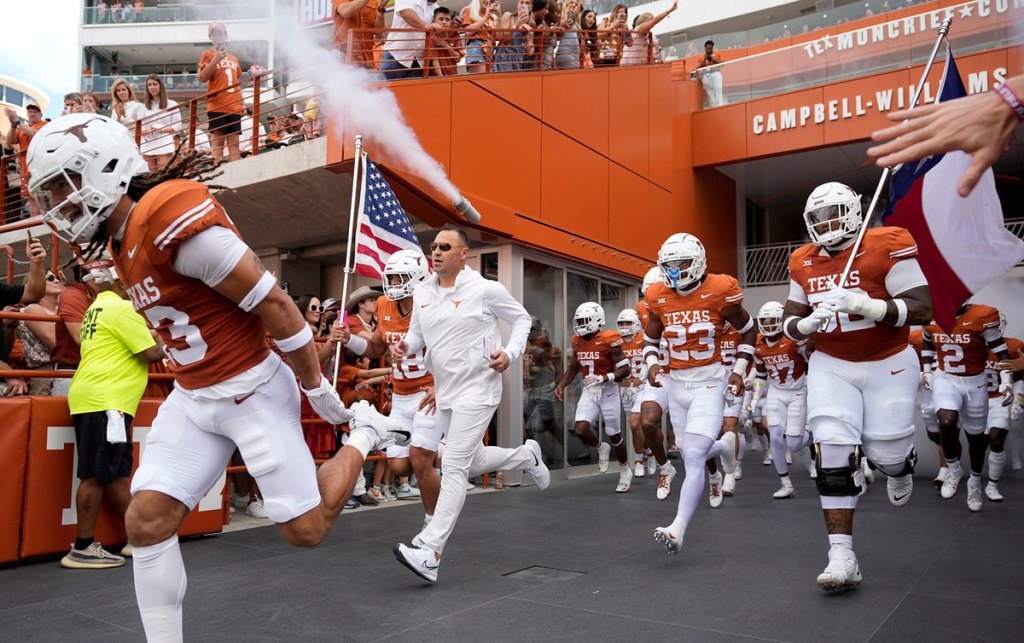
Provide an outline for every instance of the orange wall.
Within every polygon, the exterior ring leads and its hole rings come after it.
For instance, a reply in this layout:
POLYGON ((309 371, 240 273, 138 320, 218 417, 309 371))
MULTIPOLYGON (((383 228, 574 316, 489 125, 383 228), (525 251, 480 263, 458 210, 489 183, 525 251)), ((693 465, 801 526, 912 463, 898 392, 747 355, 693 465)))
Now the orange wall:
MULTIPOLYGON (((735 266, 734 187, 722 177, 700 182, 690 167, 690 112, 700 106, 699 86, 693 82, 672 83, 669 65, 539 74, 523 73, 422 80, 391 85, 407 119, 427 151, 443 165, 452 180, 484 216, 480 228, 531 246, 638 277, 652 266, 662 239, 678 231, 705 232, 710 255, 723 257, 719 264, 735 266)), ((399 165, 368 145, 368 151, 376 161, 437 204, 437 210, 446 209, 439 191, 399 169, 399 165)), ((342 163, 353 156, 348 137, 329 141, 329 164, 342 163)), ((409 210, 434 225, 438 213, 416 211, 416 202, 409 210)))

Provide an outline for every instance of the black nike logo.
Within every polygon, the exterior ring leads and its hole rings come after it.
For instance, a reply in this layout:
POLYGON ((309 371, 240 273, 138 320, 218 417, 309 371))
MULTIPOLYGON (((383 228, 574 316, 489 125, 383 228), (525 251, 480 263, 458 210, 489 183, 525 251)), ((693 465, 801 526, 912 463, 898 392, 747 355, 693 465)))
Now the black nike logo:
POLYGON ((909 494, 905 494, 901 496, 893 496, 893 500, 894 502, 898 502, 902 500, 907 497, 908 497, 909 494))
POLYGON ((536 467, 540 464, 535 453, 534 454, 531 448, 530 453, 533 458, 534 462, 534 466, 536 467))

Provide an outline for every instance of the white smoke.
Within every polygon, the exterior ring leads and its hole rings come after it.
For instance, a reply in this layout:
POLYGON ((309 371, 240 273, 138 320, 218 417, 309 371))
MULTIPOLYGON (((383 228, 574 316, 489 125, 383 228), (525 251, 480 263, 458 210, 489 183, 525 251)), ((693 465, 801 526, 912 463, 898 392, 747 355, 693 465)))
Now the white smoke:
POLYGON ((394 95, 386 85, 380 84, 376 75, 366 69, 345 63, 339 52, 323 48, 301 33, 293 33, 278 39, 279 46, 283 48, 293 71, 292 79, 310 82, 320 94, 321 109, 327 114, 329 124, 339 136, 344 131, 361 134, 364 138, 385 151, 390 161, 404 170, 428 182, 454 201, 460 198, 459 192, 449 179, 441 165, 423 149, 414 131, 407 123, 394 95))

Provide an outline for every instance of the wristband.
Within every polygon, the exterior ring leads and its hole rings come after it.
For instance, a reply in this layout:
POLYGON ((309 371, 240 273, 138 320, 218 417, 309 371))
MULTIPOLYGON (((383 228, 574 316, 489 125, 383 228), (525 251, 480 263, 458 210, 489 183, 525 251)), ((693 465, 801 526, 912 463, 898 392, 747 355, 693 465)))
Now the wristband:
POLYGON ((742 377, 746 374, 749 366, 749 360, 744 357, 737 357, 733 368, 732 373, 736 374, 742 377))
POLYGON ((648 367, 653 367, 657 365, 660 366, 660 360, 659 356, 655 353, 651 353, 646 355, 645 361, 648 367))
POLYGON ((308 324, 303 323, 303 328, 292 336, 287 338, 281 339, 275 338, 275 343, 282 352, 289 353, 300 349, 312 342, 313 338, 312 332, 308 324))
POLYGON ((1008 105, 1019 120, 1024 121, 1024 105, 1021 100, 1008 86, 1005 82, 996 86, 994 91, 998 94, 1003 101, 1008 105))
POLYGON ((908 313, 908 309, 905 300, 901 299, 894 299, 893 302, 897 312, 897 318, 893 326, 901 327, 907 324, 906 323, 908 313))
POLYGON ((743 334, 753 328, 754 323, 754 319, 752 316, 748 316, 748 322, 743 326, 744 327, 736 330, 741 334, 743 334))
POLYGON ((739 344, 736 349, 736 353, 741 353, 745 352, 752 355, 754 354, 755 350, 753 346, 748 344, 739 344))
POLYGON ((1013 380, 1012 379, 1012 373, 1009 371, 1003 370, 999 372, 1000 386, 1001 387, 1008 384, 1012 387, 1013 380))
POLYGON ((346 348, 347 348, 358 355, 363 355, 368 347, 368 343, 366 339, 357 335, 351 335, 349 339, 345 344, 346 348))
POLYGON ((1008 347, 1004 340, 1000 345, 989 348, 990 352, 994 353, 998 353, 1004 351, 1008 351, 1008 347))

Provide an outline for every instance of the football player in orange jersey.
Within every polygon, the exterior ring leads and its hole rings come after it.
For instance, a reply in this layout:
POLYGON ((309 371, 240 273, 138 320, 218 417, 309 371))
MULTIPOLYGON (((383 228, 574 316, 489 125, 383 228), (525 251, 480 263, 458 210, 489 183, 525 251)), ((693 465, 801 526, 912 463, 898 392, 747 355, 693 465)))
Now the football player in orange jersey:
MULTIPOLYGON (((941 446, 941 442, 937 419, 934 406, 932 392, 930 385, 926 386, 925 377, 922 377, 919 383, 917 397, 918 411, 925 426, 928 439, 934 443, 938 450, 940 467, 936 476, 933 480, 933 485, 939 490, 945 480, 947 465, 941 446)), ((910 332, 908 340, 917 354, 922 375, 926 369, 933 370, 935 354, 933 349, 925 350, 923 346, 923 328, 916 328, 910 332)))
POLYGON ((634 478, 642 478, 647 474, 644 461, 646 452, 648 462, 655 462, 645 447, 643 428, 640 419, 640 409, 643 400, 641 393, 645 385, 647 368, 643 358, 644 339, 642 323, 635 309, 626 308, 619 312, 616 321, 618 330, 623 339, 623 353, 629 362, 630 373, 621 383, 620 395, 623 409, 627 416, 632 436, 634 451, 634 478))
MULTIPOLYGON (((400 362, 392 361, 392 384, 393 388, 391 417, 399 420, 411 431, 412 437, 409 446, 392 445, 387 448, 388 463, 395 476, 406 477, 415 472, 425 513, 425 524, 432 520, 440 489, 440 480, 434 468, 434 463, 441 438, 441 427, 436 414, 433 377, 424 364, 425 349, 420 354, 406 355, 400 362)), ((385 263, 382 279, 385 294, 376 301, 377 326, 369 341, 358 335, 351 335, 346 324, 341 330, 340 341, 356 354, 373 360, 388 353, 389 348, 405 338, 412 318, 414 289, 431 276, 426 256, 414 250, 405 249, 393 253, 385 263)))
MULTIPOLYGON (((959 459, 962 452, 959 431, 961 424, 967 436, 971 472, 968 482, 967 505, 971 511, 980 511, 984 499, 981 476, 988 444, 986 433, 989 403, 986 361, 990 351, 1000 360, 1008 357, 1007 345, 1002 336, 999 312, 993 307, 966 302, 958 311, 955 325, 948 333, 935 324, 923 328, 922 352, 935 350, 938 369, 933 375, 928 363, 924 364, 924 384, 932 388, 941 439, 941 446, 947 462, 947 472, 940 491, 943 498, 951 498, 956 494, 963 472, 959 459)), ((1008 407, 1012 401, 1012 373, 998 370, 998 383, 996 390, 1001 406, 1008 407)))
POLYGON ((187 514, 223 476, 229 457, 237 446, 263 493, 265 510, 290 545, 314 546, 326 536, 349 496, 368 451, 391 440, 407 441, 408 432, 399 423, 380 416, 367 405, 346 409, 320 370, 310 328, 294 304, 241 238, 222 207, 203 184, 185 178, 201 177, 212 165, 208 158, 192 153, 176 157, 159 172, 149 173, 129 130, 108 117, 85 113, 65 115, 43 128, 30 145, 31 190, 47 222, 64 241, 98 250, 109 243, 117 271, 136 309, 161 336, 176 379, 176 387, 159 409, 131 484, 133 496, 124 521, 134 551, 134 577, 137 600, 147 639, 180 642, 186 577, 176 533, 187 514), (351 423, 350 443, 317 470, 301 433, 299 389, 295 374, 317 414, 333 424, 351 423), (294 368, 294 374, 265 342, 268 331, 294 368))
POLYGON ((583 370, 583 388, 577 401, 575 416, 575 433, 585 444, 598 450, 598 470, 607 472, 611 447, 615 448, 620 468, 620 476, 616 488, 619 493, 627 493, 631 484, 632 474, 628 461, 628 450, 620 429, 620 391, 616 384, 630 376, 630 365, 622 351, 623 339, 617 330, 602 330, 605 320, 603 308, 595 302, 585 302, 576 309, 573 319, 574 336, 572 340, 573 359, 553 391, 557 400, 564 401, 564 389, 583 370), (604 431, 611 443, 601 441, 594 430, 599 416, 604 418, 604 431))
POLYGON ((749 408, 755 409, 762 396, 766 398, 765 413, 771 438, 774 464, 782 486, 772 495, 776 499, 792 498, 795 494, 795 489, 790 478, 785 453, 786 447, 795 457, 810 441, 810 434, 806 428, 807 404, 805 372, 806 366, 805 346, 810 340, 794 341, 782 335, 783 307, 779 302, 769 301, 762 306, 757 315, 757 323, 761 334, 755 345, 756 378, 749 408))
MULTIPOLYGON (((747 443, 746 438, 740 428, 748 416, 747 408, 751 394, 747 389, 745 383, 743 396, 726 396, 721 436, 727 431, 735 432, 737 436, 736 463, 735 472, 725 474, 721 488, 717 489, 712 485, 710 492, 710 503, 712 507, 720 507, 723 496, 728 497, 734 495, 736 482, 742 478, 742 464, 747 443)), ((720 352, 723 366, 730 372, 735 363, 736 351, 742 340, 741 336, 727 321, 720 337, 720 352)), ((708 467, 709 472, 712 476, 717 469, 715 462, 711 460, 708 467)))
MULTIPOLYGON (((1004 499, 997 486, 1006 461, 1005 445, 1010 421, 1016 422, 1024 417, 1024 379, 1021 372, 1013 372, 1013 400, 1009 409, 1002 403, 1002 396, 999 391, 1002 377, 998 368, 999 361, 994 353, 990 351, 986 363, 986 374, 988 386, 988 421, 989 453, 988 460, 989 482, 985 488, 985 495, 990 501, 999 502, 1004 499)), ((1024 349, 1024 343, 1015 338, 1005 337, 1006 317, 1000 312, 999 316, 1000 320, 999 328, 1004 337, 1009 355, 1016 355, 1024 349)))
MULTIPOLYGON (((678 436, 685 434, 681 447, 686 476, 682 485, 675 518, 669 526, 656 528, 654 536, 672 555, 681 550, 686 529, 699 501, 704 485, 704 470, 708 460, 721 456, 724 473, 735 473, 736 432, 728 431, 720 439, 727 388, 730 395, 742 397, 744 376, 752 359, 755 334, 754 321, 742 306, 743 295, 735 278, 726 275, 709 273, 706 269, 706 253, 700 241, 693 235, 681 233, 670 236, 660 247, 658 259, 663 281, 649 286, 644 296, 652 315, 645 332, 645 359, 649 366, 648 380, 651 387, 662 387, 659 348, 662 337, 668 342, 669 359, 667 385, 671 420, 678 436), (736 362, 728 378, 721 359, 718 334, 726 321, 739 330, 742 342, 736 347, 736 362)), ((713 484, 722 484, 721 473, 715 473, 713 484)))
POLYGON ((791 281, 783 328, 785 335, 796 342, 814 336, 815 350, 808 364, 808 415, 815 442, 818 489, 830 542, 829 563, 816 582, 825 591, 858 585, 862 578, 852 544, 853 513, 864 482, 861 459, 862 450, 873 465, 888 476, 888 497, 895 506, 906 504, 912 490, 914 414, 919 368, 915 353, 908 345, 909 324, 926 324, 932 317, 932 304, 927 282, 916 260, 917 245, 904 228, 883 227, 866 230, 843 289, 838 284, 862 224, 860 196, 840 182, 819 185, 807 199, 803 217, 812 242, 795 250, 789 261, 791 281))
MULTIPOLYGON (((640 419, 646 448, 650 450, 652 457, 645 468, 647 474, 652 474, 659 470, 659 481, 656 490, 657 500, 665 500, 671 493, 671 481, 675 474, 675 468, 667 461, 674 453, 677 458, 679 451, 676 441, 674 430, 670 422, 667 428, 667 450, 661 427, 662 418, 668 411, 668 403, 667 388, 664 380, 668 365, 667 344, 663 338, 659 346, 659 361, 663 372, 659 376, 662 386, 654 387, 647 384, 647 375, 641 392, 640 419)), ((660 267, 655 266, 646 273, 641 286, 641 298, 636 307, 642 326, 646 328, 651 316, 646 302, 643 297, 650 286, 662 280, 660 267)))

